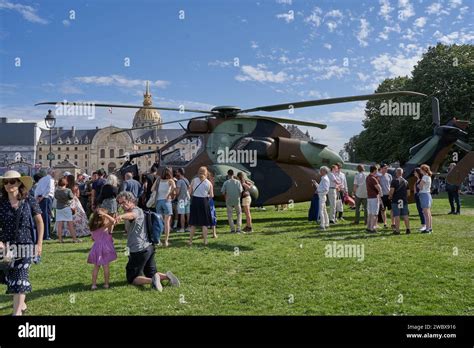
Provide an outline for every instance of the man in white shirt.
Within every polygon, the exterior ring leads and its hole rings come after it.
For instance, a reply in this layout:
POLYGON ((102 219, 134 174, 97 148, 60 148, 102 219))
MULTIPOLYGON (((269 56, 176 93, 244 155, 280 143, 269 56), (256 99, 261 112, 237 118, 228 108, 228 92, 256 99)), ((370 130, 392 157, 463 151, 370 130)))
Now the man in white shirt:
POLYGON ((329 191, 330 187, 330 179, 328 178, 329 168, 323 165, 320 169, 321 180, 318 186, 317 184, 317 191, 319 199, 319 208, 320 230, 324 230, 329 227, 329 218, 326 207, 326 197, 329 191))
POLYGON ((42 177, 39 181, 34 192, 34 195, 39 204, 42 211, 42 216, 44 224, 44 232, 43 239, 46 240, 52 239, 50 237, 50 229, 52 206, 55 189, 55 184, 54 177, 55 173, 53 169, 49 169, 46 176, 42 177))
POLYGON ((365 169, 364 166, 359 164, 357 167, 358 173, 354 178, 353 195, 355 198, 355 217, 354 224, 359 224, 360 218, 360 208, 362 203, 364 211, 364 224, 367 224, 367 195, 366 180, 366 176, 364 173, 365 169))
POLYGON ((339 179, 336 175, 337 168, 336 164, 331 166, 331 171, 327 173, 330 185, 329 186, 328 196, 330 208, 329 213, 329 220, 330 224, 335 224, 336 222, 336 207, 337 193, 337 189, 340 185, 340 183, 339 179))
POLYGON ((336 205, 337 219, 343 221, 343 202, 344 194, 348 192, 348 187, 346 177, 344 173, 342 171, 342 164, 340 163, 336 163, 337 168, 336 175, 339 180, 340 183, 339 190, 337 193, 336 205))

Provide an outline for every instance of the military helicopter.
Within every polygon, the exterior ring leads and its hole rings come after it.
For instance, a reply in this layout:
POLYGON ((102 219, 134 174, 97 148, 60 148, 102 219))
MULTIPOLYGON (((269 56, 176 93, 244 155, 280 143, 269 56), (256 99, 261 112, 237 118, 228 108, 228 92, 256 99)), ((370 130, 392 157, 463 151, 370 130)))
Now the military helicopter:
MULTIPOLYGON (((168 143, 156 152, 156 165, 161 169, 165 167, 184 168, 189 180, 197 173, 199 167, 207 166, 214 178, 216 201, 223 201, 220 190, 230 168, 236 173, 242 171, 254 184, 251 189, 252 205, 258 206, 284 204, 311 200, 314 191, 312 180, 320 181, 319 168, 324 165, 329 166, 338 162, 343 164, 343 171, 346 175, 350 193, 352 186, 357 164, 345 162, 340 156, 326 145, 313 141, 306 141, 293 138, 288 130, 279 123, 315 127, 325 130, 326 124, 279 117, 255 115, 250 113, 261 111, 270 112, 356 101, 402 97, 429 97, 424 94, 411 91, 396 91, 381 93, 305 101, 263 106, 245 109, 233 106, 219 106, 209 110, 205 110, 112 104, 94 104, 99 107, 143 108, 204 114, 195 117, 159 123, 132 129, 149 128, 167 124, 189 121, 184 134, 168 143)), ((464 130, 467 124, 452 126, 440 126, 439 103, 437 98, 432 97, 432 104, 434 131, 433 135, 410 149, 411 158, 404 166, 405 178, 412 180, 414 168, 423 163, 429 164, 434 172, 438 171, 451 147, 455 144, 471 153, 463 159, 466 163, 458 168, 474 167, 471 147, 460 139, 467 134, 464 130)), ((35 105, 55 105, 60 104, 77 105, 82 103, 60 102, 44 102, 35 105)), ((450 177, 453 182, 464 173, 459 173, 450 177)), ((133 154, 135 158, 151 152, 133 154)), ((127 132, 131 129, 124 129, 113 133, 127 132)), ((132 165, 130 159, 126 163, 128 167, 132 165)), ((413 194, 408 198, 413 202, 413 194)))

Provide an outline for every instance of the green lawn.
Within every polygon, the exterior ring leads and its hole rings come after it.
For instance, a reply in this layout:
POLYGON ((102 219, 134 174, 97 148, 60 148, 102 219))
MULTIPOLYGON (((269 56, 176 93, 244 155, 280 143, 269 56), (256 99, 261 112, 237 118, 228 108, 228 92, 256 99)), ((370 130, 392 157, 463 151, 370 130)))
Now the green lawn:
MULTIPOLYGON (((126 239, 121 232, 114 235, 116 249, 120 258, 111 264, 111 289, 90 291, 92 266, 85 262, 92 242, 88 237, 80 244, 47 242, 44 247, 42 264, 32 267, 31 276, 34 291, 26 297, 30 315, 345 315, 474 315, 474 196, 462 196, 462 216, 445 215, 449 210, 446 196, 440 196, 434 200, 434 232, 431 236, 418 233, 419 222, 414 205, 410 205, 413 234, 394 236, 387 230, 376 235, 367 235, 362 225, 355 227, 349 224, 354 215, 352 211, 346 213, 346 222, 323 232, 317 231, 315 225, 307 221, 308 203, 296 204, 293 209, 277 213, 271 206, 265 211, 253 210, 255 232, 249 235, 229 235, 223 209, 218 209, 218 240, 211 239, 208 247, 204 248, 200 239, 196 239, 193 247, 186 247, 187 234, 172 234, 171 245, 168 249, 158 248, 157 263, 160 271, 172 270, 180 279, 182 284, 180 288, 165 287, 161 294, 146 287, 140 288, 126 284, 124 270, 127 259, 124 253, 126 239), (354 244, 364 248, 364 260, 325 257, 325 246, 334 242, 338 245, 354 244)), ((0 298, 0 315, 11 315, 11 296, 2 294, 0 298)), ((101 272, 99 278, 101 286, 103 277, 101 272)))

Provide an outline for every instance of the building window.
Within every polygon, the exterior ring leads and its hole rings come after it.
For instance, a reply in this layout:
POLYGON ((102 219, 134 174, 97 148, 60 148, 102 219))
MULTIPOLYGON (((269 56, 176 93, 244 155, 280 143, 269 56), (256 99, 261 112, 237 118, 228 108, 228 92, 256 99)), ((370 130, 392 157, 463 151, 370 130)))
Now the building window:
POLYGON ((42 160, 42 155, 39 155, 39 160, 42 160))
POLYGON ((42 151, 42 149, 43 148, 39 147, 39 151, 42 151))
POLYGON ((61 151, 61 149, 62 148, 58 147, 58 151, 61 151))
POLYGON ((74 159, 78 159, 78 155, 76 153, 74 156, 74 159))
POLYGON ((76 166, 78 164, 76 160, 74 163, 76 166))
POLYGON ((112 158, 116 157, 114 155, 114 149, 110 149, 110 156, 108 157, 112 158))
POLYGON ((89 158, 88 157, 87 153, 86 155, 85 153, 85 159, 89 158))
POLYGON ((124 154, 124 150, 123 149, 119 149, 119 156, 123 156, 124 154))
POLYGON ((101 149, 100 152, 100 158, 105 158, 105 149, 101 149))
POLYGON ((151 150, 151 146, 149 146, 148 149, 151 150))
POLYGON ((78 147, 75 147, 74 150, 77 151, 78 151, 78 147))
POLYGON ((59 159, 57 160, 61 159, 61 155, 59 153, 57 158, 59 159))
POLYGON ((86 152, 87 151, 87 147, 85 147, 86 152))
POLYGON ((85 167, 89 166, 88 165, 87 161, 85 161, 85 167))
POLYGON ((69 152, 69 147, 66 147, 66 151, 69 152))

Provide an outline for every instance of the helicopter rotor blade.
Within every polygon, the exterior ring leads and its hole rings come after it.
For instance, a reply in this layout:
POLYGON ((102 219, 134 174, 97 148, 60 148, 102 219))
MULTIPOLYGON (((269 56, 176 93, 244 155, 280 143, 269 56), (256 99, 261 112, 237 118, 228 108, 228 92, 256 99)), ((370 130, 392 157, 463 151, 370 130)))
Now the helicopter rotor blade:
POLYGON ((246 113, 258 111, 265 111, 269 112, 300 108, 332 104, 349 102, 367 100, 377 99, 382 98, 390 98, 404 96, 418 96, 427 97, 427 95, 418 92, 408 91, 395 91, 396 92, 373 93, 375 94, 353 96, 341 97, 325 99, 321 99, 298 102, 279 104, 257 107, 243 110, 239 110, 239 114, 242 113, 246 113))
POLYGON ((126 132, 138 129, 143 129, 152 128, 163 125, 177 123, 197 119, 208 118, 213 116, 211 115, 208 115, 204 116, 200 116, 191 118, 175 120, 174 121, 170 121, 143 126, 125 129, 123 129, 116 131, 115 131, 110 134, 118 134, 124 132, 126 132))
POLYGON ((235 116, 238 118, 260 119, 262 119, 271 120, 276 122, 290 124, 303 126, 316 127, 322 129, 328 128, 326 124, 324 124, 307 121, 298 120, 294 119, 277 117, 269 116, 253 115, 241 115, 239 114, 235 116))
POLYGON ((36 103, 35 106, 42 105, 56 105, 89 106, 101 107, 122 108, 128 108, 139 109, 141 108, 146 109, 150 109, 170 111, 177 111, 182 113, 184 112, 203 113, 212 115, 216 113, 208 110, 189 109, 183 108, 173 108, 161 107, 137 105, 115 104, 92 103, 86 102, 42 102, 40 103, 36 103))

